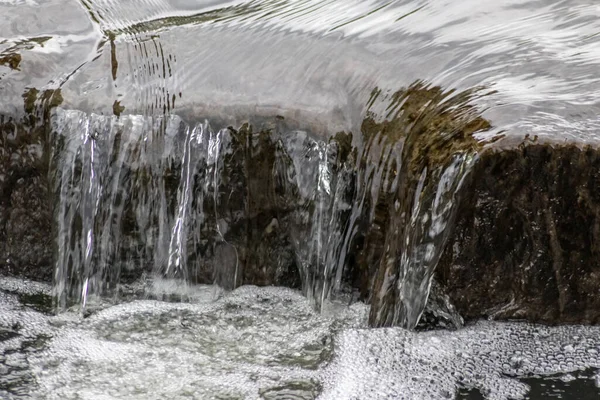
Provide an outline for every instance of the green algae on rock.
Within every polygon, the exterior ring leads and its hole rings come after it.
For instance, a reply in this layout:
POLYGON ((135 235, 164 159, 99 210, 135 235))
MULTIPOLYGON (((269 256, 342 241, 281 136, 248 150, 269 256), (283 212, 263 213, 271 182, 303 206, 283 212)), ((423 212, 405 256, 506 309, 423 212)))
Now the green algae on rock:
POLYGON ((372 304, 370 323, 379 326, 400 324, 413 329, 425 307, 434 269, 446 239, 451 234, 458 193, 464 179, 483 145, 472 135, 490 128, 489 122, 479 116, 477 109, 470 105, 472 98, 482 94, 482 88, 462 92, 446 91, 419 81, 409 87, 398 91, 388 98, 381 99, 381 91, 377 89, 373 91, 361 129, 363 141, 355 170, 357 177, 356 186, 359 193, 353 201, 359 201, 364 220, 360 232, 353 238, 354 266, 349 266, 352 271, 346 274, 361 291, 363 298, 369 298, 372 304), (371 110, 377 102, 385 102, 381 117, 371 110))
MULTIPOLYGON (((482 89, 461 92, 445 91, 438 87, 431 87, 420 81, 392 95, 383 122, 376 122, 376 116, 368 112, 362 126, 363 136, 367 142, 363 158, 368 163, 370 147, 376 145, 384 147, 377 156, 384 153, 386 158, 378 160, 378 168, 383 168, 382 175, 387 177, 388 185, 380 187, 374 216, 375 230, 366 233, 366 243, 379 247, 376 251, 368 249, 363 253, 371 257, 361 260, 364 268, 372 269, 362 277, 373 278, 370 323, 377 326, 402 325, 409 328, 415 327, 425 307, 433 273, 447 237, 451 234, 458 192, 482 145, 472 135, 491 127, 469 103, 482 89)), ((371 106, 380 92, 374 90, 371 106)))
POLYGON ((117 79, 118 66, 118 62, 116 54, 116 48, 115 41, 116 35, 112 32, 108 32, 108 36, 110 43, 111 66, 111 71, 113 82, 117 79))

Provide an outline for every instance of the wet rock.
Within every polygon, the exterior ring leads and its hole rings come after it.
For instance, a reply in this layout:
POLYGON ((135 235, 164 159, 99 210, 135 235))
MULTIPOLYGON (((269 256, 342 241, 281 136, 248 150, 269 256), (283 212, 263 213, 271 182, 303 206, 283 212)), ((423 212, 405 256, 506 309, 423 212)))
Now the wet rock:
POLYGON ((466 318, 491 317, 499 319, 515 318, 548 323, 600 323, 600 153, 598 149, 570 144, 534 143, 529 142, 520 146, 486 151, 475 165, 469 183, 464 189, 453 236, 449 241, 435 274, 460 313, 466 318))
POLYGON ((24 113, 18 118, 0 116, 0 227, 0 273, 11 275, 17 275, 39 280, 50 280, 52 275, 52 226, 52 204, 48 188, 48 146, 45 125, 50 110, 62 101, 60 91, 48 90, 40 92, 33 88, 26 91, 23 96, 24 104, 24 113))
POLYGON ((419 329, 459 326, 463 317, 470 319, 484 317, 503 319, 520 319, 549 323, 598 323, 600 286, 598 256, 598 221, 599 150, 568 143, 539 143, 536 138, 511 138, 481 147, 472 138, 473 133, 490 128, 489 124, 461 102, 469 93, 459 94, 457 103, 449 107, 446 95, 434 89, 426 90, 418 85, 395 95, 402 97, 397 117, 378 125, 367 118, 363 124, 363 135, 368 139, 362 154, 363 163, 356 171, 374 169, 383 177, 399 170, 397 187, 383 185, 376 187, 371 180, 366 186, 378 193, 366 207, 374 212, 366 221, 356 241, 354 265, 350 265, 353 286, 360 288, 363 299, 371 301, 370 324, 377 325, 406 324, 406 315, 412 313, 412 322, 421 319, 419 329), (464 183, 457 186, 453 196, 453 210, 445 216, 446 232, 430 241, 440 253, 431 255, 425 263, 419 261, 420 252, 411 252, 411 240, 426 242, 427 227, 418 228, 419 222, 432 207, 427 198, 436 192, 435 183, 440 181, 430 172, 449 164, 450 158, 460 154, 479 154, 468 167, 464 183), (439 285, 435 284, 427 305, 419 304, 411 285, 421 290, 428 286, 427 273, 432 273, 439 285), (428 170, 429 175, 423 183, 425 189, 418 188, 419 174, 428 170), (415 114, 426 121, 419 127, 412 124, 415 114), (369 132, 375 132, 376 142, 368 142, 369 132), (422 274, 421 279, 410 281, 410 274, 422 274), (436 136, 436 132, 449 132, 446 138, 436 136), (371 147, 380 146, 374 158, 371 147), (401 154, 396 160, 385 154, 401 154), (395 150, 389 143, 401 143, 395 150))
POLYGON ((426 306, 415 330, 419 331, 423 331, 443 329, 455 330, 464 326, 464 319, 458 312, 444 289, 439 284, 434 278, 426 306))
MULTIPOLYGON (((600 156, 597 148, 529 141, 502 141, 484 146, 472 136, 491 127, 468 103, 471 93, 448 93, 420 82, 392 96, 392 111, 383 122, 368 113, 359 135, 339 132, 328 141, 314 139, 309 133, 289 130, 282 116, 222 131, 219 166, 195 169, 189 183, 194 196, 190 203, 196 219, 185 239, 186 279, 200 283, 216 282, 229 290, 243 284, 303 287, 308 295, 325 298, 345 286, 357 289, 362 299, 372 303, 371 323, 378 326, 402 323, 412 328, 422 315, 420 329, 459 326, 463 318, 517 318, 550 323, 599 323, 600 297, 600 219, 600 156), (449 166, 461 172, 440 186, 449 166), (431 213, 441 196, 451 207, 431 213), (433 277, 436 283, 426 308, 423 301, 433 277), (433 245, 438 253, 419 259, 428 245, 433 245), (327 252, 315 252, 310 242, 316 238, 327 252), (413 294, 425 295, 411 303, 398 299, 414 299, 413 294), (443 220, 441 227, 432 228, 433 219, 443 220), (399 293, 412 285, 416 291, 399 293), (318 194, 312 189, 325 184, 318 194)), ((48 141, 49 112, 63 101, 60 92, 29 90, 24 94, 23 116, 1 119, 0 197, 0 272, 50 280, 53 269, 52 215, 55 208, 48 166, 55 162, 62 145, 48 141)), ((133 163, 115 163, 140 150, 131 142, 124 148, 120 132, 116 132, 108 166, 120 172, 113 185, 121 190, 100 201, 124 209, 118 221, 105 209, 97 218, 96 229, 111 219, 120 233, 115 253, 101 262, 120 266, 103 278, 109 284, 134 282, 162 262, 168 271, 167 259, 155 260, 154 230, 140 224, 137 204, 148 190, 164 190, 166 220, 171 224, 179 205, 185 158, 171 157, 158 174, 133 163)), ((105 140, 98 131, 92 140, 105 140)), ((127 115, 107 118, 122 121, 127 115)))
POLYGON ((217 194, 205 198, 204 209, 207 217, 203 223, 201 236, 207 240, 205 246, 196 247, 191 252, 202 264, 193 277, 195 281, 207 283, 217 282, 221 286, 231 289, 243 284, 262 285, 280 285, 297 288, 301 285, 294 253, 286 227, 289 222, 290 214, 296 207, 297 197, 284 199, 273 171, 277 168, 278 156, 277 132, 266 129, 254 131, 252 125, 244 124, 239 129, 229 128, 229 144, 223 154, 223 165, 215 182, 217 194))

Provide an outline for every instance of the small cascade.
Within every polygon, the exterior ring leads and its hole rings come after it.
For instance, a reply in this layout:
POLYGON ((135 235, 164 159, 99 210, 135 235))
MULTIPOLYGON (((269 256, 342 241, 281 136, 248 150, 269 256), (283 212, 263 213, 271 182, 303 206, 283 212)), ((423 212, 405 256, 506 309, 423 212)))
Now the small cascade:
POLYGON ((88 294, 96 289, 96 283, 94 278, 96 266, 91 263, 94 250, 94 228, 101 190, 100 181, 100 171, 101 155, 94 139, 94 127, 88 119, 70 118, 62 122, 64 129, 74 133, 70 136, 64 137, 60 144, 62 168, 56 170, 54 190, 60 198, 69 199, 69 202, 60 202, 57 211, 57 267, 55 273, 55 291, 60 305, 64 307, 67 298, 71 298, 85 306, 88 294))
POLYGON ((475 132, 490 129, 489 123, 478 115, 468 102, 475 92, 445 93, 438 88, 430 88, 420 82, 405 90, 395 94, 387 111, 393 117, 378 124, 372 119, 365 125, 390 143, 401 143, 400 162, 397 166, 397 188, 395 193, 384 193, 387 203, 385 220, 387 224, 384 245, 373 285, 370 324, 377 326, 399 325, 411 329, 417 325, 426 306, 432 282, 433 274, 452 229, 459 202, 460 189, 477 157, 477 153, 482 146, 473 136, 475 132))
POLYGON ((433 179, 438 182, 430 193, 426 192, 425 183, 428 177, 426 169, 421 174, 415 195, 411 215, 405 230, 403 243, 405 247, 401 257, 397 287, 398 293, 395 305, 394 318, 392 323, 407 327, 412 327, 416 326, 426 305, 432 282, 433 273, 444 248, 454 222, 457 208, 457 197, 459 190, 475 159, 474 154, 460 154, 453 157, 450 164, 432 173, 433 179))
MULTIPOLYGON (((399 325, 414 329, 426 307, 434 271, 452 229, 461 189, 481 146, 472 134, 490 127, 468 104, 470 93, 452 94, 418 83, 387 98, 375 92, 358 138, 343 132, 328 137, 268 123, 260 131, 247 124, 237 129, 212 130, 207 121, 191 126, 176 116, 133 116, 109 117, 57 109, 53 118, 54 149, 52 182, 56 201, 57 253, 55 296, 61 309, 77 303, 84 307, 96 296, 119 296, 120 285, 145 278, 173 281, 180 288, 190 283, 215 283, 228 290, 244 284, 300 286, 317 310, 325 300, 355 290, 372 304, 370 322, 376 326, 399 325)), ((185 291, 179 290, 176 300, 185 299, 185 291)))
POLYGON ((380 273, 384 273, 381 289, 375 296, 374 303, 383 305, 376 314, 371 316, 378 325, 398 325, 413 329, 419 321, 427 303, 434 271, 452 228, 458 203, 456 197, 475 157, 472 153, 454 156, 448 165, 433 171, 423 169, 414 185, 414 199, 403 208, 401 204, 398 212, 393 213, 385 248, 383 263, 380 267, 380 273), (385 300, 386 295, 393 296, 391 300, 385 300))
POLYGON ((55 293, 59 306, 63 308, 75 303, 84 307, 93 296, 116 294, 119 283, 138 279, 144 274, 188 282, 188 242, 201 243, 199 227, 204 225, 204 207, 214 201, 214 192, 218 182, 213 181, 219 174, 219 155, 223 132, 212 132, 206 123, 191 127, 176 117, 154 119, 135 116, 117 118, 94 115, 88 116, 80 112, 60 110, 53 119, 55 148, 52 182, 56 198, 57 250, 55 281, 55 293), (198 170, 207 175, 202 182, 197 182, 198 170))
POLYGON ((299 188, 301 203, 294 212, 290 232, 301 272, 304 292, 319 310, 325 299, 329 298, 331 290, 340 291, 342 273, 344 268, 347 251, 346 239, 352 202, 352 171, 345 159, 349 156, 343 153, 342 142, 332 139, 327 143, 309 138, 303 135, 288 138, 286 145, 292 160, 292 171, 293 188, 299 188))

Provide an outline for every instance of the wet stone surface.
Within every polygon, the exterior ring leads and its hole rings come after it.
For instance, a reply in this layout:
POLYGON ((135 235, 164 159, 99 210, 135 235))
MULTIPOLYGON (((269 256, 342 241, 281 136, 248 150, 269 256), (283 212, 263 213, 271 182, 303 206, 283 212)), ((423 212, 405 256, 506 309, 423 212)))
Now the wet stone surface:
POLYGON ((600 301, 597 295, 600 285, 600 238, 599 234, 600 190, 600 153, 597 148, 533 143, 517 149, 485 152, 474 168, 468 186, 463 193, 455 231, 438 266, 437 277, 459 311, 466 318, 489 316, 501 319, 512 318, 551 323, 561 322, 597 324, 600 320, 600 301))
MULTIPOLYGON (((420 83, 391 97, 399 116, 378 124, 372 116, 364 120, 360 136, 340 132, 326 143, 302 131, 287 131, 284 119, 265 120, 260 131, 249 125, 217 131, 201 124, 192 128, 178 118, 106 117, 65 110, 52 111, 62 100, 60 93, 31 91, 24 99, 27 115, 20 124, 5 122, 4 231, 2 272, 48 280, 52 274, 52 254, 60 249, 62 260, 81 255, 85 245, 81 223, 92 224, 96 249, 88 266, 108 295, 120 283, 134 282, 144 274, 167 274, 201 283, 217 283, 228 289, 244 284, 299 286, 318 305, 322 297, 353 289, 372 305, 372 325, 407 324, 398 317, 412 312, 411 327, 425 305, 428 279, 435 278, 451 321, 487 316, 547 322, 594 323, 598 320, 596 294, 598 286, 596 210, 600 201, 595 195, 598 150, 593 147, 566 146, 526 139, 517 147, 508 140, 485 145, 472 137, 491 128, 468 103, 469 93, 460 93, 443 104, 435 103, 445 96, 437 87, 424 88, 420 83), (91 214, 76 193, 86 193, 84 173, 94 174, 105 189, 98 199, 87 199, 100 208, 91 214), (397 243, 404 234, 409 243, 382 254, 386 242, 397 243), (83 169, 91 150, 97 155, 90 173, 83 169), (158 133, 156 143, 139 152, 146 137, 158 133), (429 245, 435 249, 429 261, 418 260, 429 245), (439 137, 439 125, 456 135, 439 137), (354 148, 351 143, 356 136, 367 142, 354 148), (51 231, 62 225, 61 232, 53 243, 51 231), (428 238, 435 218, 439 232, 428 238), (25 129, 15 141, 11 129, 25 129), (445 172, 460 171, 446 182, 445 172), (174 254, 179 258, 177 270, 171 265, 174 254), (194 144, 189 129, 199 130, 194 144), (93 138, 81 133, 92 128, 93 138), (396 173, 404 161, 405 173, 396 173), (427 223, 412 225, 419 217, 427 223), (402 305, 396 298, 411 299, 402 305), (49 118, 53 132, 46 131, 49 118)), ((81 296, 82 264, 70 262, 66 296, 81 296)))

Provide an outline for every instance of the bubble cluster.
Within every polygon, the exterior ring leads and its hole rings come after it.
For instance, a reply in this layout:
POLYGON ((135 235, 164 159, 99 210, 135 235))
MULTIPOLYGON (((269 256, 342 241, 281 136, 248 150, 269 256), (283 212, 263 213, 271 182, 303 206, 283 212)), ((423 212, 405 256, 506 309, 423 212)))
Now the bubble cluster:
POLYGON ((31 355, 41 350, 52 335, 52 329, 46 316, 33 310, 29 307, 23 305, 21 299, 27 299, 31 296, 46 295, 49 291, 49 286, 10 278, 1 278, 0 283, 0 399, 10 399, 17 396, 26 396, 31 387, 35 387, 35 378, 31 373, 29 359, 31 355))
POLYGON ((367 308, 361 304, 349 308, 331 304, 324 315, 317 314, 299 292, 283 288, 260 288, 247 286, 213 299, 209 298, 210 288, 196 288, 196 293, 205 293, 197 303, 173 303, 151 300, 139 300, 108 307, 77 321, 68 321, 62 326, 44 351, 29 358, 30 368, 37 381, 35 396, 48 399, 127 399, 234 398, 286 398, 290 396, 314 398, 319 389, 320 372, 330 359, 333 351, 332 337, 337 326, 362 326, 366 320, 367 308))
POLYGON ((44 294, 49 295, 52 290, 52 286, 46 283, 24 280, 19 279, 10 277, 0 277, 0 290, 7 292, 15 292, 21 294, 44 294))
POLYGON ((600 367, 600 327, 567 326, 550 327, 519 323, 504 323, 483 321, 454 332, 442 331, 414 333, 396 328, 347 330, 336 338, 335 360, 327 369, 322 399, 453 399, 460 388, 471 388, 479 390, 489 400, 525 399, 530 387, 515 378, 526 376, 543 376, 600 367))
MULTIPOLYGON (((571 385, 581 385, 584 379, 588 391, 600 385, 596 369, 600 369, 600 327, 567 326, 550 327, 521 323, 480 322, 455 331, 410 332, 399 328, 370 329, 365 326, 369 308, 363 304, 326 303, 321 314, 315 313, 307 300, 298 292, 287 288, 245 286, 228 293, 206 286, 191 287, 196 303, 172 303, 154 300, 138 300, 105 307, 85 316, 69 312, 55 316, 46 314, 23 302, 23 294, 40 295, 46 289, 25 283, 0 279, 0 399, 201 399, 220 398, 243 399, 432 399, 456 399, 471 391, 479 392, 488 400, 543 398, 544 384, 557 393, 571 385), (538 377, 547 377, 544 383, 538 377)), ((169 294, 182 288, 168 282, 161 282, 154 291, 169 294)))

